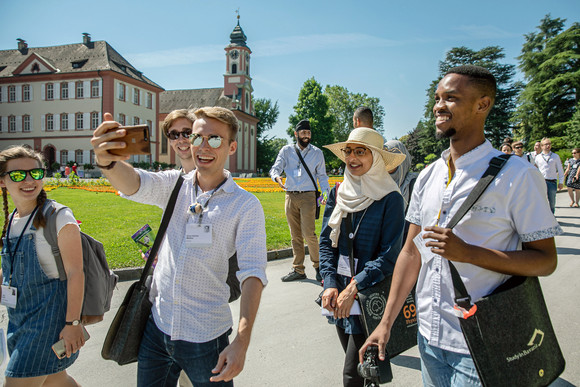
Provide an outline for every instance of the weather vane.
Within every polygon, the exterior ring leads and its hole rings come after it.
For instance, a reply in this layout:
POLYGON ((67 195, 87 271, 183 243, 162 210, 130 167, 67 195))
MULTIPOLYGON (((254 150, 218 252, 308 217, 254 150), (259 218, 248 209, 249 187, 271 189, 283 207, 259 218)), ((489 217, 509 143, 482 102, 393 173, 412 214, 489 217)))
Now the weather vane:
POLYGON ((239 6, 235 12, 237 15, 237 16, 238 21, 240 19, 239 8, 239 6))

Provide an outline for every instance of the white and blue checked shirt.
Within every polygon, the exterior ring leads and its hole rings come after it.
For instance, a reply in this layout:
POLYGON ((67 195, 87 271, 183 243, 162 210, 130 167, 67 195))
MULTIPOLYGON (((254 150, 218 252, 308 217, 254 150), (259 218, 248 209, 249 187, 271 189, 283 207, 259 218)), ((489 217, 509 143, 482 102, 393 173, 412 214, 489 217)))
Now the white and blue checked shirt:
MULTIPOLYGON (((185 176, 165 237, 158 254, 158 260, 153 276, 150 298, 153 304, 152 314, 157 327, 172 339, 200 343, 215 339, 232 327, 233 323, 228 301, 231 291, 226 283, 229 267, 229 258, 237 251, 239 269, 237 276, 241 285, 248 277, 256 277, 266 286, 267 281, 265 272, 267 261, 265 222, 262 206, 256 197, 236 184, 228 171, 224 171, 228 180, 215 192, 203 213, 202 224, 211 223, 213 230, 212 243, 210 247, 187 248, 185 244, 186 224, 200 221, 197 215, 188 214, 188 209, 194 199, 204 204, 211 192, 203 193, 200 189, 196 198, 194 190, 195 170, 185 176)), ((137 170, 140 176, 141 184, 137 193, 124 197, 137 202, 156 205, 164 210, 169 197, 181 172, 176 170, 155 173, 137 170)))

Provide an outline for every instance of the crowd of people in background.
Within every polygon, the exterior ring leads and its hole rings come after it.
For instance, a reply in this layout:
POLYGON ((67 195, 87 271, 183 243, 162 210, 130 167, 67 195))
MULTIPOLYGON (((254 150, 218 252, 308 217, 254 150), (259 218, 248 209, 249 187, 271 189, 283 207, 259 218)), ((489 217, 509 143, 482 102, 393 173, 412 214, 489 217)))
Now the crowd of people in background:
POLYGON ((538 168, 546 181, 548 200, 553 213, 555 212, 556 191, 563 189, 565 182, 571 199, 570 207, 578 207, 580 182, 578 180, 578 160, 580 157, 578 148, 572 149, 572 157, 564 161, 565 172, 560 157, 557 153, 552 152, 552 143, 550 139, 546 137, 539 141, 535 142, 533 151, 524 153, 524 142, 520 140, 513 141, 511 137, 506 137, 499 148, 502 153, 509 155, 514 155, 524 159, 531 164, 538 168))

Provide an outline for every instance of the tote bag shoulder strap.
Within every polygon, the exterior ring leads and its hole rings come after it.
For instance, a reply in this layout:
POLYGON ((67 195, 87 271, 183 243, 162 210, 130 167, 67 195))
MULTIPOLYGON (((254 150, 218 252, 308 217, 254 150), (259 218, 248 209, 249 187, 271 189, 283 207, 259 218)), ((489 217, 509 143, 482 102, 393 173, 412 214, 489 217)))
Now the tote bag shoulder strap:
MULTIPOLYGON (((454 228, 457 224, 481 196, 498 174, 512 155, 503 154, 490 159, 489 166, 481 178, 461 206, 458 211, 448 223, 446 228, 454 228)), ((471 306, 471 299, 457 270, 451 261, 448 262, 455 292, 455 303, 459 306, 468 310, 471 306)))

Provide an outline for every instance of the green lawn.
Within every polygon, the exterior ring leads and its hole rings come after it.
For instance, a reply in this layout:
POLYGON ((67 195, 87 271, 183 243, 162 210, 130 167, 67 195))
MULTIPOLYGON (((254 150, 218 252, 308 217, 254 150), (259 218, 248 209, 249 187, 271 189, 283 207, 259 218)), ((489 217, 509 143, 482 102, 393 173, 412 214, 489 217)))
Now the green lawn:
MULTIPOLYGON (((157 207, 135 203, 110 193, 98 193, 75 189, 59 188, 48 193, 48 197, 68 206, 73 210, 76 218, 82 222, 82 231, 92 236, 103 243, 111 268, 133 267, 144 265, 136 244, 131 240, 131 235, 145 224, 150 224, 155 231, 158 227, 161 219, 162 211, 157 207)), ((284 212, 284 193, 259 193, 255 194, 262 204, 265 213, 268 250, 280 249, 290 247, 290 235, 284 212)), ((319 233, 322 219, 318 219, 317 224, 317 233, 319 233)), ((0 223, 3 228, 4 221, 3 216, 0 223)), ((10 212, 14 208, 10 201, 10 212)))

